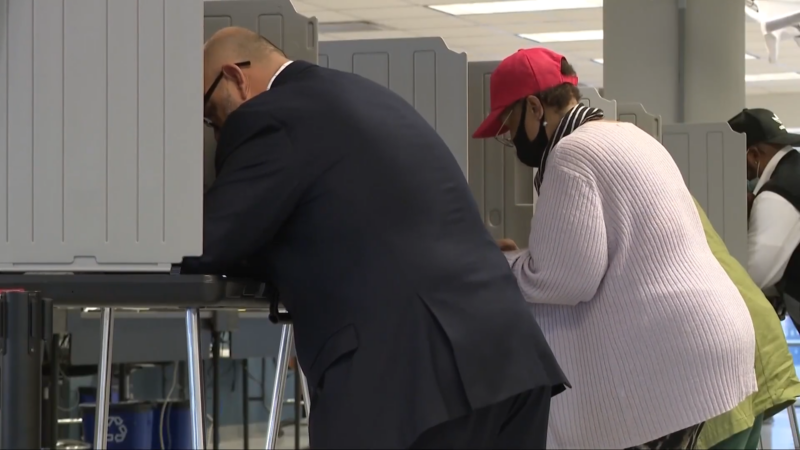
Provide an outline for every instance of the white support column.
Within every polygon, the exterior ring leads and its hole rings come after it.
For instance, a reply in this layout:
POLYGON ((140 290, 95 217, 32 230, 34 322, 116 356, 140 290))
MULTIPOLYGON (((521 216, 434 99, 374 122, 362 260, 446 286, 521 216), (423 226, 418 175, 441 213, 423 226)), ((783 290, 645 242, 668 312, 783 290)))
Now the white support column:
POLYGON ((745 23, 744 0, 605 0, 603 9, 604 21, 604 97, 624 103, 642 103, 648 112, 661 115, 665 123, 696 123, 725 121, 745 107, 745 23))

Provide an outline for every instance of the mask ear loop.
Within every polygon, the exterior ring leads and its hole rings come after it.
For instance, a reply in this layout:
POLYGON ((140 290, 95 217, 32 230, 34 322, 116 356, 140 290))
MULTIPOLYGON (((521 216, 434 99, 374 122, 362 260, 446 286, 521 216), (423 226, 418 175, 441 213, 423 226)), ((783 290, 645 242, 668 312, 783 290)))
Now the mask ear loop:
MULTIPOLYGON (((541 131, 539 132, 544 132, 546 135, 546 130, 547 122, 545 118, 545 114, 544 109, 542 104, 542 106, 543 114, 540 120, 540 126, 544 131, 539 130, 541 131)), ((539 178, 539 181, 541 184, 540 171, 541 168, 544 164, 546 156, 546 152, 542 152, 542 157, 540 161, 540 169, 537 169, 537 173, 535 178, 539 178)))

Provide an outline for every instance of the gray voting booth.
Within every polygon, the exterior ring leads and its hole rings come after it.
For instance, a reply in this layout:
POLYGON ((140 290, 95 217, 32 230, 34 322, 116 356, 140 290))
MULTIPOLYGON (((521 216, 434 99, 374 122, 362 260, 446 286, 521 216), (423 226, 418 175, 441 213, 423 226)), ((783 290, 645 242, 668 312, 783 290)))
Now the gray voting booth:
MULTIPOLYGON (((743 156, 744 137, 732 131, 727 124, 682 124, 663 126, 660 117, 649 114, 641 104, 619 104, 615 101, 602 98, 596 89, 583 87, 581 91, 583 98, 582 103, 603 109, 607 117, 634 124, 660 140, 674 158, 690 190, 704 209, 718 233, 722 236, 732 255, 742 262, 746 260, 747 232, 745 195, 746 189, 745 160, 743 156)), ((514 149, 505 147, 494 139, 469 139, 469 182, 487 227, 495 238, 512 238, 521 246, 527 245, 531 219, 535 206, 533 183, 534 170, 523 165, 516 158, 514 149)), ((469 125, 471 130, 475 130, 489 112, 489 79, 498 62, 471 62, 468 69, 469 125)))
POLYGON ((202 158, 197 150, 202 143, 201 105, 196 96, 202 89, 202 50, 197 44, 202 37, 201 4, 188 0, 133 2, 111 2, 92 0, 68 3, 1 0, 0 21, 4 29, 0 57, 0 174, 4 180, 0 185, 0 271, 149 272, 167 271, 184 256, 199 255, 202 250, 202 166, 202 158))
POLYGON ((449 50, 441 38, 414 38, 410 39, 399 39, 320 42, 319 65, 360 75, 392 90, 413 105, 416 109, 440 135, 453 153, 465 174, 468 169, 467 144, 468 140, 467 117, 467 55, 449 50))

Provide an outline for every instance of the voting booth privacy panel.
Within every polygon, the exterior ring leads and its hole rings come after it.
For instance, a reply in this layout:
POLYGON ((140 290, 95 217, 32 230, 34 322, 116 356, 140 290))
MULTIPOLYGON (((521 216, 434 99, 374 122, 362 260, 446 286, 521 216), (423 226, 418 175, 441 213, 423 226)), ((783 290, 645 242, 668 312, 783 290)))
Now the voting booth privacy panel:
MULTIPOLYGON (((727 124, 684 124, 663 126, 660 117, 649 114, 641 104, 619 104, 615 101, 602 98, 595 89, 583 87, 581 91, 584 104, 603 109, 607 118, 632 123, 661 141, 675 160, 689 189, 707 213, 717 232, 722 236, 732 255, 742 262, 746 261, 747 243, 746 194, 746 180, 743 136, 732 131, 727 124)), ((523 165, 517 160, 514 148, 506 148, 495 139, 469 139, 469 183, 487 227, 495 238, 511 238, 521 246, 527 246, 531 220, 535 207, 533 180, 534 170, 523 165)), ((499 62, 470 62, 469 67, 468 94, 470 131, 476 129, 490 111, 490 75, 499 62)))
POLYGON ((466 176, 468 163, 467 146, 469 132, 467 126, 467 55, 449 50, 441 38, 411 38, 399 39, 348 41, 329 41, 320 43, 319 64, 324 67, 357 74, 388 88, 409 102, 428 122, 438 133, 449 147, 466 176))
POLYGON ((150 0, 142 2, 109 2, 102 0, 71 2, 64 0, 34 1, 0 0, 0 205, 0 271, 168 271, 171 263, 202 252, 202 177, 201 132, 202 50, 197 44, 202 38, 202 3, 191 0, 150 0))

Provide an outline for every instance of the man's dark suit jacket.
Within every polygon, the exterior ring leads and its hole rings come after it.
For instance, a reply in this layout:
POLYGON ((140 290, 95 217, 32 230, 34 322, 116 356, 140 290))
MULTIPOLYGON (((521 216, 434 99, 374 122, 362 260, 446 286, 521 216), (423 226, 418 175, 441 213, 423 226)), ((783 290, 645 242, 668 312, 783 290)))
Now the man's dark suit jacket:
POLYGON ((293 319, 298 359, 312 389, 310 435, 313 448, 406 448, 426 429, 523 392, 544 387, 560 393, 566 381, 519 290, 507 261, 485 228, 462 172, 445 143, 415 109, 395 93, 362 77, 297 61, 280 73, 270 89, 245 103, 229 117, 221 132, 216 155, 217 178, 205 197, 203 257, 184 260, 184 273, 231 273, 244 259, 255 276, 274 284, 293 319))

